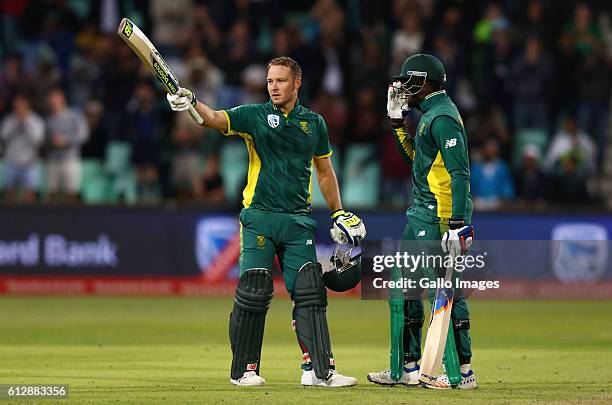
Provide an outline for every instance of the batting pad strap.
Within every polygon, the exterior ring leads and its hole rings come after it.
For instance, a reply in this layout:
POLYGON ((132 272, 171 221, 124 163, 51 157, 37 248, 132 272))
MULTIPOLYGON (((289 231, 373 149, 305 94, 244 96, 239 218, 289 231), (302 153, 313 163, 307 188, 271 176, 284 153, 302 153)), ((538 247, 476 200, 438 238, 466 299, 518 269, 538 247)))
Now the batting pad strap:
POLYGON ((304 350, 308 353, 317 378, 328 379, 333 365, 333 359, 326 315, 327 297, 320 263, 311 262, 304 265, 298 273, 292 297, 294 304, 294 316, 297 336, 304 350))
POLYGON ((454 319, 453 322, 453 328, 456 330, 469 330, 470 328, 470 319, 454 319))
POLYGON ((259 374, 259 369, 265 322, 265 318, 273 296, 273 279, 269 269, 250 269, 241 276, 237 287, 233 310, 230 316, 229 330, 231 346, 233 355, 231 370, 231 379, 240 379, 246 371, 254 371, 259 374))

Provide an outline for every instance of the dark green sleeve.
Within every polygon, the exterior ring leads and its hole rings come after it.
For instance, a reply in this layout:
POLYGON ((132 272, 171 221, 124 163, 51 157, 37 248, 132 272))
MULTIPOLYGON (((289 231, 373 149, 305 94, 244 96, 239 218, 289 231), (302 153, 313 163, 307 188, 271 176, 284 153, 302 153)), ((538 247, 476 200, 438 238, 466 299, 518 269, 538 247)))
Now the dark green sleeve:
POLYGON ((397 145, 401 155, 408 164, 412 164, 415 155, 414 142, 412 138, 409 135, 408 131, 403 127, 393 129, 397 145))
POLYGON ((252 134, 253 130, 252 131, 253 126, 251 123, 257 113, 258 106, 253 104, 249 104, 235 107, 224 111, 226 112, 228 119, 228 130, 223 135, 237 135, 240 133, 248 133, 252 134))
POLYGON ((469 192, 469 181, 470 177, 468 151, 463 129, 460 123, 449 116, 439 116, 432 122, 431 132, 434 139, 439 148, 445 166, 451 178, 452 208, 451 219, 463 219, 465 218, 469 192))
POLYGON ((326 124, 323 118, 319 116, 318 135, 318 141, 314 153, 314 157, 321 158, 328 157, 332 155, 332 151, 330 146, 328 132, 326 124))

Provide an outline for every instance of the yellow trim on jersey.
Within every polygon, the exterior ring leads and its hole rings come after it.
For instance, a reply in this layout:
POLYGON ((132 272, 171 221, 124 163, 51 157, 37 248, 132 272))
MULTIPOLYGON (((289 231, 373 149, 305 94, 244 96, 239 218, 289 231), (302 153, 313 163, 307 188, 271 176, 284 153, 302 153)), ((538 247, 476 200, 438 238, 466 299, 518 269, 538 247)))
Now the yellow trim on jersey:
POLYGON ((229 115, 226 110, 222 110, 225 115, 226 115, 227 121, 227 131, 225 132, 221 131, 223 135, 227 136, 236 134, 231 132, 231 121, 229 115))
POLYGON ((427 179, 428 185, 430 190, 434 195, 437 202, 437 216, 440 218, 450 218, 452 213, 452 203, 451 178, 445 166, 441 153, 439 151, 432 165, 428 174, 427 179))
POLYGON ((442 94, 446 93, 445 90, 441 90, 439 91, 438 91, 431 93, 425 97, 423 98, 426 99, 427 99, 438 94, 442 94))
POLYGON ((330 157, 333 153, 333 151, 331 151, 328 153, 323 155, 317 156, 318 155, 314 155, 313 154, 314 158, 318 158, 318 159, 330 157))
POLYGON ((311 160, 310 167, 310 171, 309 188, 308 203, 311 204, 312 202, 312 188, 313 170, 313 164, 314 160, 312 158, 311 160))
POLYGON ((249 158, 249 163, 247 180, 247 184, 243 192, 243 207, 248 208, 251 204, 253 199, 261 168, 261 161, 256 151, 252 135, 247 133, 235 132, 244 139, 247 147, 249 158))
POLYGON ((408 133, 404 127, 400 127, 395 131, 397 135, 399 141, 404 151, 408 157, 413 161, 415 156, 414 141, 410 138, 408 133))

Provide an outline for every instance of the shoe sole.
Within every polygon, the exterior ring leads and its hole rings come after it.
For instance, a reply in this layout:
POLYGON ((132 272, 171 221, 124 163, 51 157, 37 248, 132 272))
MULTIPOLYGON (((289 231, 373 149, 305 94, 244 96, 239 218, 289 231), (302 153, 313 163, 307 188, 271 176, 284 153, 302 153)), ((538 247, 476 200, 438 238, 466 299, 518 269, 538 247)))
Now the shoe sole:
POLYGON ((265 385, 265 382, 263 382, 256 384, 242 384, 239 382, 235 380, 231 380, 230 378, 230 383, 236 386, 245 387, 252 387, 265 385))
POLYGON ((391 386, 402 385, 408 387, 415 387, 419 385, 418 383, 414 384, 408 384, 403 382, 389 383, 381 382, 373 380, 368 374, 367 377, 368 381, 369 381, 375 384, 385 386, 391 386))

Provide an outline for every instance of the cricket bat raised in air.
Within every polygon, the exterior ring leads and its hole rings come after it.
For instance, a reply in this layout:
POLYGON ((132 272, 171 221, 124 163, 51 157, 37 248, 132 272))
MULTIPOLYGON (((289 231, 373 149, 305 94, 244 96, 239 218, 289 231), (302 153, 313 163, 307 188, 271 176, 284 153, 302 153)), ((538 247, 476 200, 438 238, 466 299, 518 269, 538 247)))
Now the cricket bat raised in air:
MULTIPOLYGON (((149 66, 152 72, 164 87, 169 94, 176 94, 180 87, 177 79, 160 54, 148 38, 133 22, 126 18, 123 18, 119 25, 117 33, 120 38, 126 43, 139 58, 144 63, 149 66)), ((190 106, 188 111, 192 118, 200 125, 203 123, 203 119, 197 112, 193 106, 190 106)))
MULTIPOLYGON (((447 339, 450 326, 451 313, 454 296, 454 289, 441 287, 437 289, 435 299, 432 305, 432 311, 421 361, 420 370, 419 381, 426 385, 436 387, 437 383, 436 379, 440 372, 447 343, 447 339)), ((454 370, 446 370, 452 386, 460 383, 460 376, 458 370, 459 366, 454 342, 450 342, 452 344, 447 352, 447 356, 451 356, 445 364, 452 365, 454 370)), ((454 259, 453 264, 446 269, 444 281, 451 281, 454 268, 454 259)))

